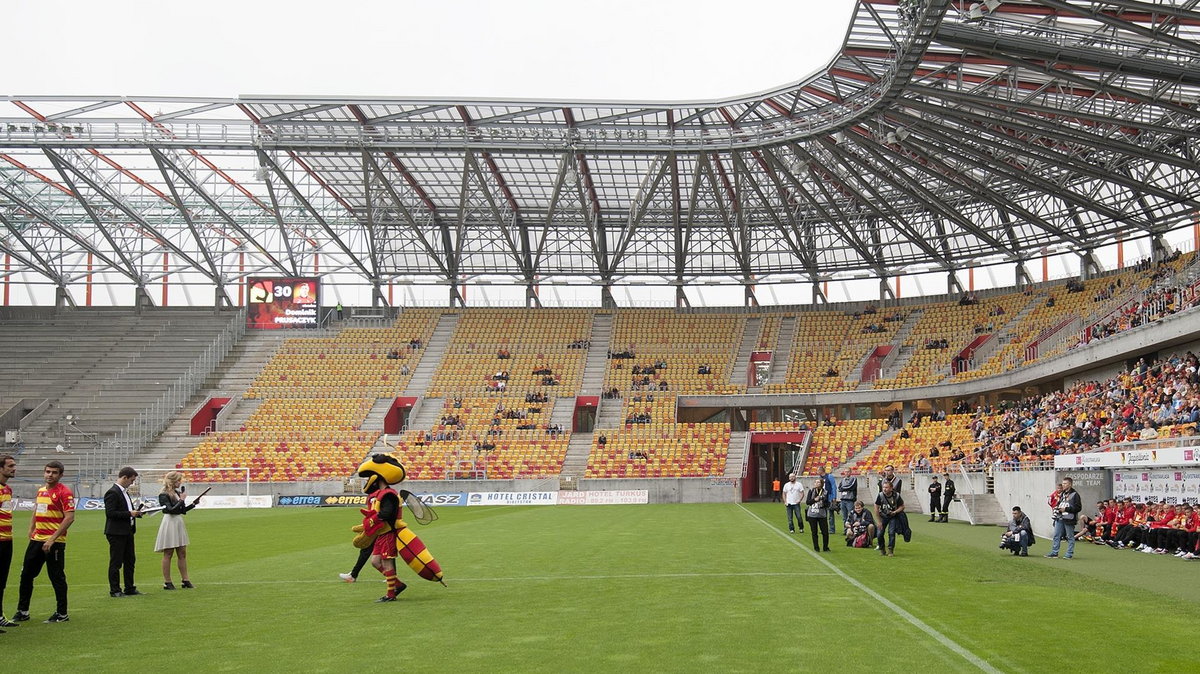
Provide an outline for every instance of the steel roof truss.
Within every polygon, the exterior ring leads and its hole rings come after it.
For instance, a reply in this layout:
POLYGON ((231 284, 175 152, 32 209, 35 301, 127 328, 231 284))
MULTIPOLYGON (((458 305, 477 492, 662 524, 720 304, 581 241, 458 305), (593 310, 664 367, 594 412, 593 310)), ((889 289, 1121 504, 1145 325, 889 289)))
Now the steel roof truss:
POLYGON ((257 153, 261 164, 269 167, 285 186, 293 197, 310 213, 330 238, 333 243, 346 254, 351 263, 367 278, 374 278, 373 274, 364 266, 358 256, 352 252, 341 238, 332 228, 328 222, 303 194, 299 190, 287 175, 269 155, 260 149, 257 153))
MULTIPOLYGON (((55 162, 61 173, 63 168, 67 169, 81 179, 106 200, 145 230, 153 234, 156 243, 168 249, 181 258, 195 270, 208 277, 216 284, 221 285, 220 276, 212 266, 206 267, 186 252, 173 243, 168 236, 152 225, 139 213, 132 208, 122 199, 97 183, 78 168, 67 162, 47 147, 46 152, 55 162)), ((73 183, 72 190, 79 194, 73 183)), ((179 208, 180 204, 172 204, 179 208)))
POLYGON ((224 298, 226 306, 233 306, 232 301, 225 289, 224 279, 212 257, 209 247, 202 238, 194 223, 190 212, 169 175, 166 167, 158 153, 152 153, 158 167, 172 195, 174 202, 206 263, 210 272, 210 277, 217 286, 218 296, 224 298))
MULTIPOLYGON (((64 285, 62 271, 55 268, 23 235, 19 229, 4 214, 0 212, 0 220, 11 233, 14 238, 35 258, 36 262, 29 259, 12 247, 4 244, 3 249, 28 267, 54 281, 59 285, 64 285)), ((0 238, 0 244, 4 239, 0 238)))
MULTIPOLYGON (((45 213, 30 202, 24 199, 4 186, 0 184, 0 194, 11 200, 39 221, 70 240, 102 261, 115 271, 124 275, 137 285, 141 286, 141 279, 134 269, 131 262, 123 254, 119 254, 120 262, 116 261, 101 251, 93 244, 69 229, 58 223, 56 218, 45 213)), ((100 231, 111 246, 114 242, 108 238, 105 231, 100 231)), ((96 222, 95 218, 89 215, 93 222, 96 222)), ((88 207, 84 206, 85 211, 89 211, 88 207)))

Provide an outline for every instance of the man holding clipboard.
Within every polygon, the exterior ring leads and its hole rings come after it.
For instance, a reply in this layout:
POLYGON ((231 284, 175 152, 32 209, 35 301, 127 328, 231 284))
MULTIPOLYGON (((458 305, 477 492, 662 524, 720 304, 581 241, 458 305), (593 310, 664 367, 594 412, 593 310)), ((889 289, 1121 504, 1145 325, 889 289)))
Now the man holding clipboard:
POLYGON ((110 558, 108 570, 108 577, 110 588, 110 596, 115 598, 143 594, 135 588, 134 573, 136 560, 134 540, 136 529, 136 520, 144 514, 140 506, 134 508, 128 489, 138 477, 138 473, 130 466, 120 468, 115 484, 104 494, 104 500, 106 519, 104 532, 109 544, 110 558), (124 590, 120 584, 122 568, 124 579, 124 590))

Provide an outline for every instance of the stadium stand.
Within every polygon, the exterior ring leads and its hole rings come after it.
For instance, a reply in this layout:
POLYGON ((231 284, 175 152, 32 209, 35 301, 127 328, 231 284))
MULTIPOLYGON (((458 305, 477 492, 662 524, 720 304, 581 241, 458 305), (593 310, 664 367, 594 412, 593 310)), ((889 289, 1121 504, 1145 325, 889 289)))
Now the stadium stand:
MULTIPOLYGON (((262 403, 238 431, 216 433, 200 442, 176 466, 183 468, 247 467, 254 481, 292 481, 340 478, 351 472, 380 437, 380 430, 365 431, 360 426, 378 398, 394 398, 403 392, 440 313, 426 309, 405 311, 387 328, 344 328, 333 338, 288 338, 244 394, 247 399, 262 399, 262 403)), ((209 481, 237 480, 234 474, 213 471, 209 481)))
POLYGON ((811 424, 812 439, 802 472, 806 475, 816 474, 818 469, 824 467, 828 473, 839 468, 879 436, 887 427, 887 419, 867 418, 869 419, 841 420, 827 424, 811 424))
POLYGON ((589 456, 585 476, 591 478, 636 477, 695 477, 721 475, 729 449, 730 429, 727 424, 677 424, 675 394, 743 393, 746 386, 729 384, 729 374, 745 326, 743 317, 729 314, 682 314, 671 310, 637 309, 619 311, 615 320, 604 391, 622 399, 623 428, 597 430, 589 456))
POLYGON ((429 399, 445 398, 438 422, 428 430, 412 430, 399 437, 395 449, 414 479, 481 478, 493 479, 547 478, 560 474, 570 438, 570 428, 561 428, 551 422, 551 413, 560 400, 568 405, 581 384, 593 314, 587 310, 553 309, 531 311, 507 309, 463 309, 454 334, 426 395, 429 399))
POLYGON ((902 324, 904 313, 896 311, 879 311, 873 308, 854 312, 816 311, 800 313, 785 383, 769 384, 764 390, 774 393, 788 391, 826 392, 854 389, 859 382, 846 379, 875 347, 890 343, 902 324))
MULTIPOLYGON (((195 469, 226 467, 250 467, 252 481, 291 481, 340 478, 352 472, 380 434, 361 430, 360 425, 373 405, 373 398, 323 398, 276 398, 265 400, 239 431, 215 433, 206 438, 181 461, 178 468, 195 469)), ((206 475, 206 481, 228 481, 240 479, 236 474, 212 471, 206 475)))
POLYGON ((224 332, 236 326, 241 316, 233 313, 214 315, 212 310, 176 309, 139 313, 131 309, 80 309, 47 313, 33 309, 6 308, 0 316, 0 413, 23 400, 35 401, 39 415, 25 424, 18 450, 30 461, 57 458, 74 470, 79 453, 94 452, 99 445, 127 427, 142 410, 154 404, 163 393, 188 372, 198 358, 224 332), (60 444, 68 454, 55 451, 60 444))
POLYGON ((403 313, 390 328, 346 328, 333 338, 295 338, 287 340, 246 393, 246 398, 299 397, 319 397, 380 398, 397 396, 403 392, 421 355, 421 344, 427 343, 436 321, 435 314, 427 310, 411 310, 403 313))
POLYGON ((530 314, 523 310, 501 309, 471 309, 463 312, 453 338, 428 392, 430 397, 489 395, 499 395, 510 391, 520 395, 537 390, 544 390, 554 397, 574 396, 580 384, 586 351, 570 345, 586 343, 590 333, 591 313, 585 310, 542 309, 530 314), (508 373, 506 378, 496 377, 503 372, 508 373), (534 374, 548 369, 550 374, 534 374))
POLYGON ((532 391, 523 397, 514 392, 503 396, 446 399, 438 423, 429 429, 405 432, 397 441, 395 452, 404 462, 412 479, 484 478, 489 479, 541 478, 556 476, 561 470, 570 437, 569 429, 558 429, 549 422, 553 400, 534 400, 532 391))

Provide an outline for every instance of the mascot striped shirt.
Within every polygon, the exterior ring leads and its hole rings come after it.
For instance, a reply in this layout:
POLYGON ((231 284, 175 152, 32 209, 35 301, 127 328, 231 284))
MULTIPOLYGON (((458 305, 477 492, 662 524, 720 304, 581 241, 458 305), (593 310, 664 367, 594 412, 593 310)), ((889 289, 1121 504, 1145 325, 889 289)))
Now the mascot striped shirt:
MULTIPOLYGON (((34 529, 32 540, 37 541, 45 541, 50 539, 63 523, 66 513, 74 510, 74 497, 71 489, 61 482, 51 487, 41 487, 37 493, 34 520, 34 529)), ((56 539, 56 542, 66 542, 65 534, 56 539)))

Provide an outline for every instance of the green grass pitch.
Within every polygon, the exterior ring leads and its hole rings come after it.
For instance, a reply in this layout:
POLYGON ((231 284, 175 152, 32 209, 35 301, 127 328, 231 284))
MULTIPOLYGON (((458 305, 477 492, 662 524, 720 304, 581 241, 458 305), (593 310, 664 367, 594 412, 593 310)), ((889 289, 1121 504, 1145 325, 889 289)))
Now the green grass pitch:
MULTIPOLYGON (((787 535, 779 504, 700 504, 640 506, 442 508, 438 523, 415 528, 445 570, 448 588, 422 580, 403 566, 399 576, 410 586, 395 604, 373 604, 385 588, 369 565, 356 585, 337 580, 356 558, 348 529, 359 517, 354 509, 196 511, 188 516, 193 590, 161 591, 160 558, 152 550, 157 520, 147 520, 138 536, 138 584, 146 597, 108 598, 101 514, 82 511, 69 537, 70 623, 42 624, 53 609, 53 594, 44 573, 35 586, 31 621, 0 635, 0 668, 14 672, 123 672, 162 668, 209 672, 484 671, 829 671, 1200 671, 1196 634, 1200 609, 1200 564, 1081 544, 1075 560, 1046 560, 1044 540, 1023 560, 997 550, 998 528, 914 521, 915 537, 889 560, 870 550, 850 550, 835 536, 829 554, 812 555, 809 535, 787 535)), ((17 543, 3 606, 9 618, 14 613, 23 540, 17 543)), ((15 530, 26 531, 28 514, 17 513, 15 530)))

